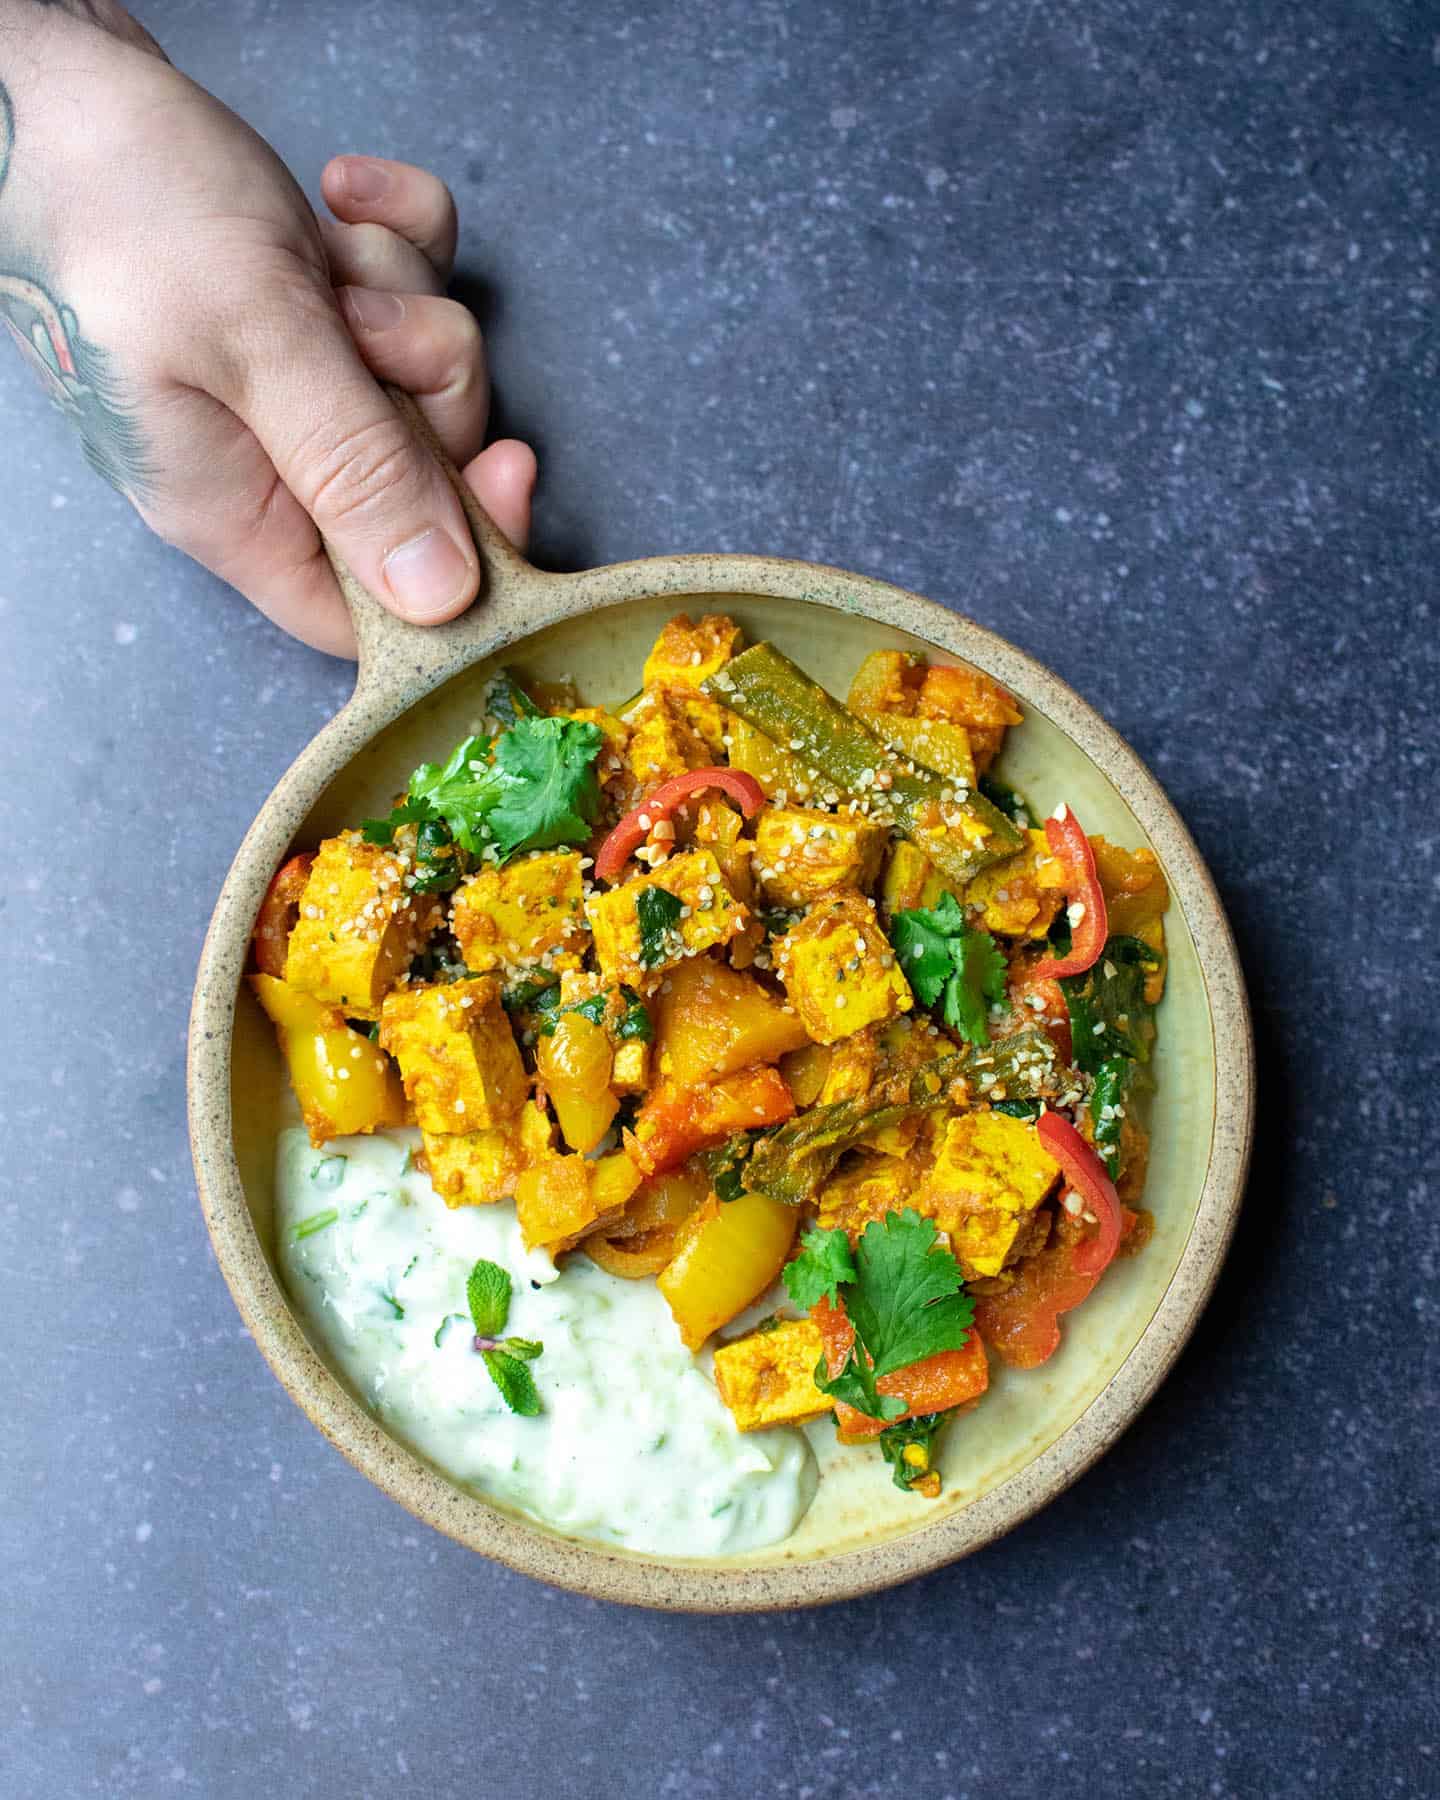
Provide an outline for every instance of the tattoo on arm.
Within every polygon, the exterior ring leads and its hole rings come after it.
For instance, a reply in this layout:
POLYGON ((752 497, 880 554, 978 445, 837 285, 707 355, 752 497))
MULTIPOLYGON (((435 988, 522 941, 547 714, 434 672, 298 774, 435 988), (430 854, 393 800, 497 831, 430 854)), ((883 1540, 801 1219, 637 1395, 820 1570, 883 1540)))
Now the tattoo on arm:
MULTIPOLYGON (((0 209, 0 319, 54 404, 77 426, 90 465, 116 488, 134 498, 143 498, 149 485, 150 471, 138 422, 114 373, 108 353, 82 336, 75 312, 51 291, 44 269, 30 259, 22 259, 5 234, 0 209)), ((15 142, 15 114, 5 84, 0 81, 0 203, 15 142)))

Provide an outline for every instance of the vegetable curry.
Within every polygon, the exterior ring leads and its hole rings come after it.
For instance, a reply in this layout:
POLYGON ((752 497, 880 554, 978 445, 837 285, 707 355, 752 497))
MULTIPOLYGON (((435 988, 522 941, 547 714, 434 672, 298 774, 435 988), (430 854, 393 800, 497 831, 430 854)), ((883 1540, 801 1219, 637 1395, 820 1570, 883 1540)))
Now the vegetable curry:
MULTIPOLYGON (((614 714, 502 671, 485 691, 486 729, 415 772, 391 810, 290 858, 274 879, 256 927, 251 987, 274 1024, 312 1143, 406 1124, 420 1129, 422 1167, 450 1207, 513 1203, 525 1245, 659 1286, 683 1345, 696 1352, 769 1297, 769 1317, 714 1344, 715 1384, 741 1432, 833 1416, 842 1442, 876 1442, 899 1487, 937 1495, 936 1433, 985 1394, 991 1358, 1029 1369, 1055 1352, 1064 1314, 1088 1298, 1111 1261, 1146 1242, 1144 1101, 1165 974, 1166 882, 1153 855, 1090 839, 1066 804, 1042 821, 994 772, 1019 707, 990 677, 890 649, 865 658, 842 705, 768 642, 747 646, 728 617, 669 621, 644 664, 641 694, 614 714)), ((530 1412, 544 1405, 544 1362, 524 1361, 507 1376, 530 1412)), ((494 1331, 475 1340, 499 1370, 494 1331)))

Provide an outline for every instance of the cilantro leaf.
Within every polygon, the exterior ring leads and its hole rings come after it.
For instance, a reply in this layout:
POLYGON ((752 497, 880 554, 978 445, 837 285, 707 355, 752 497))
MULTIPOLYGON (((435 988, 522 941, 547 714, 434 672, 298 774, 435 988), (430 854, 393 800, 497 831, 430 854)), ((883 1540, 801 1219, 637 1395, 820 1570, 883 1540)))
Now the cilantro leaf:
POLYGON ((557 717, 521 720, 496 741, 493 769, 499 792, 485 822, 504 859, 523 849, 542 849, 588 841, 600 809, 600 788, 594 765, 605 739, 593 723, 557 717))
MULTIPOLYGON (((852 1278, 835 1278, 831 1290, 844 1306, 855 1336, 843 1368, 831 1375, 823 1357, 814 1377, 821 1390, 873 1418, 890 1421, 906 1412, 904 1400, 878 1393, 878 1382, 886 1376, 936 1354, 965 1346, 974 1304, 965 1292, 957 1261, 948 1249, 938 1244, 935 1224, 909 1208, 869 1222, 854 1252, 852 1278)), ((798 1276, 801 1292, 815 1290, 831 1268, 811 1269, 798 1276)), ((845 1237, 843 1233, 812 1232, 806 1236, 806 1250, 796 1262, 803 1264, 815 1238, 845 1237)), ((839 1246, 823 1245, 823 1254, 839 1263, 839 1246)))
POLYGON ((872 1359, 876 1380, 940 1352, 964 1347, 973 1315, 973 1303, 964 1292, 958 1263, 950 1250, 938 1244, 936 1225, 909 1208, 868 1224, 856 1250, 857 1279, 845 1297, 846 1308, 857 1337, 872 1359))
POLYGON ((494 741, 474 735, 458 744, 444 765, 422 764, 411 774, 406 797, 385 819, 366 819, 361 829, 368 842, 388 844, 400 824, 442 825, 465 852, 475 857, 491 846, 503 861, 523 850, 586 842, 599 811, 600 791, 594 765, 604 739, 595 725, 564 718, 524 717, 494 741))
POLYGON ((964 928, 959 936, 951 940, 955 971, 944 988, 943 1021, 964 1040, 978 1046, 989 1044, 988 1003, 1003 999, 1006 989, 1007 964, 990 934, 980 930, 964 928))
POLYGON ((670 934, 680 921, 683 904, 676 896, 660 886, 647 886, 642 888, 636 898, 636 913, 640 936, 639 960, 644 968, 654 967, 664 959, 670 934))
POLYGON ((955 895, 946 891, 933 909, 900 910, 891 922, 890 936, 900 967, 926 1007, 941 1001, 943 1022, 964 1040, 981 1047, 989 1043, 987 1005, 1004 997, 1007 965, 991 934, 970 926, 955 895))
POLYGON ((396 827, 405 823, 423 824, 442 819, 458 842, 474 855, 482 848, 473 828, 483 810, 483 799, 492 785, 488 761, 491 745, 489 738, 471 735, 460 742, 443 765, 424 763, 410 775, 406 798, 384 819, 367 819, 361 829, 367 842, 385 844, 392 841, 396 827))
POLYGON ((531 1417, 539 1415, 541 1407, 534 1380, 526 1360, 503 1349, 491 1348, 482 1352, 486 1367, 508 1408, 517 1415, 531 1417))
POLYGON ((497 1338, 504 1328, 509 1312, 513 1283, 508 1272, 496 1264, 483 1258, 476 1261, 467 1280, 467 1300, 476 1335, 487 1338, 497 1338))
POLYGON ((901 910, 894 915, 889 935, 902 971, 925 1006, 935 1005, 953 971, 950 945, 952 938, 966 927, 965 915, 954 895, 947 891, 941 895, 936 908, 901 910))
POLYGON ((794 1304, 809 1312, 823 1296, 836 1305, 840 1285, 855 1281, 857 1272, 847 1235, 843 1230, 812 1227, 802 1235, 802 1252, 786 1265, 783 1272, 785 1286, 794 1304))

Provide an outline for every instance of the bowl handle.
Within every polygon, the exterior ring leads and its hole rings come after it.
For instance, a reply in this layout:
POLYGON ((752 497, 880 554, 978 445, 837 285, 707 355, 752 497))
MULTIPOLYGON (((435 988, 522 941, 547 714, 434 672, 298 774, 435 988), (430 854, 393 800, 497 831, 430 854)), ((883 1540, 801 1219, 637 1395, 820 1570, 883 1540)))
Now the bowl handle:
POLYGON ((398 618, 358 580, 329 541, 324 544, 355 628, 359 655, 357 691, 377 684, 388 667, 408 678, 416 672, 443 667, 453 661, 457 651, 476 634, 476 607, 484 603, 488 614, 501 597, 545 577, 513 545, 484 510, 441 445, 411 394, 387 383, 385 393, 413 433, 434 456, 454 488, 465 513, 480 561, 481 579, 476 603, 460 617, 438 626, 421 627, 398 618))

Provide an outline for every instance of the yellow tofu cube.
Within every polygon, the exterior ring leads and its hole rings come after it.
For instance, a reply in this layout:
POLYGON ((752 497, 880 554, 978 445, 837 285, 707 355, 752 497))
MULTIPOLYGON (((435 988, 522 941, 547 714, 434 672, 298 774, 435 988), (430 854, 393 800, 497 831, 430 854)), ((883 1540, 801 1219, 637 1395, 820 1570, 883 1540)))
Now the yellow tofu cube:
POLYGON ((1026 830, 1024 847, 1017 854, 987 868, 970 882, 963 897, 968 907, 980 909, 980 926, 993 933, 1036 940, 1044 939, 1065 898, 1065 866, 1052 854, 1044 830, 1026 830))
POLYGON ((901 1212, 908 1206, 914 1206, 919 1170, 902 1158, 877 1152, 867 1154, 827 1181, 818 1195, 818 1224, 825 1229, 843 1229, 854 1241, 871 1221, 883 1219, 888 1212, 901 1212))
POLYGON ((687 958, 728 942, 744 928, 749 915, 727 884, 714 855, 707 849, 697 848, 673 858, 654 873, 593 896, 585 903, 601 974, 608 985, 651 983, 666 969, 687 958), (680 902, 682 914, 660 932, 642 934, 640 896, 650 889, 662 890, 680 902))
POLYGON ((906 839, 896 839, 892 844, 882 873, 880 897, 882 907, 891 918, 898 911, 934 907, 945 890, 944 879, 919 849, 906 839))
POLYGON ((520 1173, 553 1151, 555 1131, 547 1109, 532 1104, 523 1106, 516 1120, 495 1129, 461 1133, 422 1133, 424 1162, 433 1186, 450 1207, 493 1203, 513 1195, 520 1173))
POLYGON ((631 734, 625 752, 626 765, 635 784, 642 792, 686 771, 711 765, 715 757, 687 718, 681 701, 664 690, 647 692, 627 716, 631 734))
POLYGON ((388 996, 381 1010, 379 1043, 399 1061, 405 1091, 422 1131, 434 1133, 470 1132, 503 1126, 510 1122, 526 1097, 527 1081, 507 1015, 502 1008, 500 982, 491 976, 478 976, 444 985, 400 990, 388 996))
POLYGON ((824 1351, 819 1327, 808 1319, 787 1319, 771 1327, 717 1347, 713 1357, 716 1387, 741 1432, 801 1423, 831 1410, 834 1402, 816 1386, 813 1377, 824 1351))
POLYGON ((1059 1167, 1039 1142, 1033 1123, 990 1110, 962 1114, 947 1121, 932 1168, 920 1191, 919 1207, 948 1236, 966 1278, 999 1275, 1020 1232, 1058 1179, 1059 1167))
POLYGON ((339 1008, 348 1017, 376 1019, 385 994, 424 946, 442 916, 438 902, 404 887, 406 870, 392 848, 366 843, 358 831, 348 831, 320 843, 300 902, 298 920, 289 941, 284 977, 287 984, 339 1008))
POLYGON ((563 949, 580 950, 589 934, 583 912, 581 856, 578 852, 550 851, 474 875, 455 892, 450 926, 462 950, 467 967, 475 974, 497 969, 515 970, 553 963, 555 954, 563 949))
POLYGON ((696 688, 728 662, 740 647, 742 632, 734 621, 723 615, 706 615, 693 625, 685 613, 666 622, 643 666, 642 683, 645 688, 675 684, 696 688))
POLYGON ((889 836, 888 827, 864 818, 797 807, 766 807, 756 818, 754 867, 766 900, 781 907, 802 907, 834 889, 853 888, 868 892, 876 880, 889 836))
POLYGON ((832 1044, 870 1025, 911 1009, 912 992, 877 921, 873 904, 854 890, 841 890, 813 903, 808 912, 775 947, 776 969, 810 1037, 821 1044, 832 1044))

